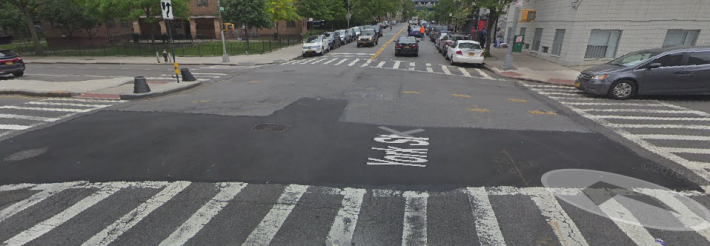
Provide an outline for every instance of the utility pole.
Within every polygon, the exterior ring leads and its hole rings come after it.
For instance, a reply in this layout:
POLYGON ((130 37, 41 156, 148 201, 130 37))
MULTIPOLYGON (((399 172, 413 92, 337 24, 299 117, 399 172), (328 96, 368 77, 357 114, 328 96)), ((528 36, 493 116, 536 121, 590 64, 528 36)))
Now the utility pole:
POLYGON ((218 9, 220 21, 220 31, 222 44, 223 52, 222 61, 225 62, 230 62, 229 57, 226 50, 226 44, 224 30, 224 23, 222 17, 222 11, 221 0, 218 0, 218 9))
POLYGON ((508 53, 506 57, 505 58, 504 64, 502 68, 507 70, 510 69, 514 69, 513 64, 513 55, 512 55, 515 42, 515 37, 514 33, 516 32, 517 28, 518 21, 519 15, 519 8, 520 8, 516 2, 514 13, 515 12, 511 31, 513 32, 508 35, 512 35, 512 43, 508 45, 508 53))
POLYGON ((347 3, 348 4, 347 9, 348 7, 347 12, 348 12, 347 15, 347 25, 349 29, 350 27, 350 20, 351 16, 350 7, 350 0, 348 0, 347 3))

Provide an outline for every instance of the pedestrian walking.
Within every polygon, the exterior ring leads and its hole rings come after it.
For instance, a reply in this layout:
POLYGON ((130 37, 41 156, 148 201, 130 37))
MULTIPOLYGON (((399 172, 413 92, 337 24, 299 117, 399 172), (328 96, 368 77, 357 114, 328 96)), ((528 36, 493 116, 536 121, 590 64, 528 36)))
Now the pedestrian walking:
POLYGON ((487 37, 487 33, 485 28, 483 28, 480 33, 479 42, 481 46, 481 47, 485 47, 486 37, 487 37))
POLYGON ((411 24, 408 24, 408 28, 407 31, 408 29, 407 34, 408 36, 411 35, 411 27, 412 29, 411 24))
POLYGON ((419 28, 421 29, 420 30, 421 40, 425 40, 424 39, 425 28, 423 26, 419 28))

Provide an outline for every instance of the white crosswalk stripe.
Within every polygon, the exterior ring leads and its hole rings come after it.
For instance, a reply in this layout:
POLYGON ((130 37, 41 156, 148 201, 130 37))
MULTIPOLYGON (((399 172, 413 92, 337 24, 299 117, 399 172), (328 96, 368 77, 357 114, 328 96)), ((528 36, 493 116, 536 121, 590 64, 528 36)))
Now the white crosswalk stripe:
POLYGON ((371 59, 367 59, 365 63, 362 65, 361 66, 361 67, 365 67, 369 66, 369 64, 373 61, 371 59))
POLYGON ((348 60, 348 58, 343 58, 342 60, 335 64, 336 66, 341 64, 348 60))
POLYGON ((448 75, 451 75, 452 74, 446 65, 441 65, 441 68, 444 73, 448 75))
POLYGON ((338 60, 338 58, 334 58, 334 59, 328 61, 323 64, 328 64, 336 60, 338 60))
POLYGON ((410 61, 408 70, 414 70, 415 68, 415 62, 411 62, 410 61))
POLYGON ((470 73, 465 69, 461 67, 458 67, 459 71, 466 77, 472 77, 470 73))
MULTIPOLYGON (((534 220, 551 234, 555 234, 561 245, 585 245, 594 244, 596 238, 584 235, 597 235, 597 233, 583 234, 583 230, 595 230, 599 228, 578 228, 574 221, 585 217, 574 218, 561 205, 554 193, 583 196, 589 192, 610 192, 605 189, 561 189, 550 189, 539 187, 516 188, 512 187, 472 187, 443 192, 396 190, 369 190, 357 188, 341 188, 313 187, 306 185, 267 185, 284 187, 273 192, 281 192, 272 202, 257 205, 267 213, 255 218, 261 221, 234 233, 248 235, 244 242, 232 242, 228 244, 257 245, 268 245, 284 230, 302 230, 311 227, 308 223, 325 220, 329 225, 321 235, 327 235, 327 245, 363 245, 356 238, 369 237, 361 228, 381 228, 376 222, 360 219, 364 209, 378 209, 382 213, 400 212, 401 245, 422 245, 439 243, 430 241, 434 233, 449 233, 430 229, 432 221, 442 221, 432 215, 459 216, 464 212, 473 216, 471 221, 448 225, 465 228, 479 241, 466 243, 473 245, 506 245, 506 238, 519 236, 509 231, 503 233, 497 213, 510 213, 515 206, 494 207, 491 197, 510 197, 532 201, 540 213, 525 215, 518 220, 534 220), (428 206, 438 201, 433 199, 450 199, 461 195, 467 197, 469 205, 454 211, 448 211, 451 207, 428 206), (305 218, 296 213, 310 213, 324 214, 325 209, 330 209, 332 216, 311 222, 299 220, 289 226, 298 225, 303 228, 289 228, 285 222, 293 217, 305 218), (338 197, 340 206, 336 208, 301 206, 338 197), (375 198, 400 199, 397 203, 388 202, 375 207, 375 198)), ((170 235, 163 239, 161 245, 181 245, 192 242, 206 242, 198 239, 222 237, 211 233, 207 228, 219 217, 236 218, 234 213, 252 214, 249 210, 230 211, 224 210, 229 204, 254 200, 240 194, 251 185, 244 183, 215 183, 213 187, 218 191, 211 199, 181 200, 182 205, 165 207, 166 203, 194 184, 178 180, 177 182, 119 182, 97 183, 76 182, 52 184, 24 184, 0 186, 0 196, 5 192, 25 192, 29 198, 9 204, 0 213, 0 226, 5 226, 19 219, 32 221, 35 216, 42 217, 35 224, 12 235, 0 234, 6 245, 49 244, 55 239, 44 235, 63 236, 63 234, 49 233, 68 223, 92 225, 93 221, 84 216, 84 221, 73 219, 99 203, 122 191, 124 199, 138 199, 129 194, 145 189, 158 189, 157 193, 128 212, 117 216, 118 220, 102 228, 87 240, 79 243, 85 246, 98 245, 112 245, 129 232, 131 236, 151 237, 151 231, 136 231, 131 229, 159 209, 168 209, 168 213, 151 219, 159 221, 173 214, 190 214, 180 223, 169 229, 170 235), (68 190, 91 190, 92 194, 72 204, 49 204, 41 202, 52 196, 73 196, 68 190), (63 208, 47 218, 40 213, 27 213, 17 216, 26 209, 43 210, 41 206, 59 206, 63 208), (191 202, 198 206, 188 206, 191 202), (183 211, 187 207, 195 209, 183 211)), ((632 192, 640 192, 657 198, 679 213, 674 214, 683 225, 696 225, 687 231, 696 233, 706 240, 710 240, 710 224, 691 211, 686 203, 680 202, 677 198, 705 197, 709 195, 695 191, 678 192, 662 190, 642 189, 632 192)), ((600 211, 633 223, 607 219, 615 224, 627 239, 641 245, 647 245, 655 239, 646 228, 633 224, 639 221, 620 200, 610 199, 600 205, 600 211)), ((323 244, 307 238, 289 238, 289 244, 298 245, 323 244)), ((436 238, 458 236, 436 234, 436 238)), ((680 245, 698 245, 697 243, 676 243, 680 245)), ((220 223, 208 228, 222 227, 220 223)), ((575 216, 587 216, 576 212, 575 216)), ((59 201, 65 197, 56 197, 59 201)))
POLYGON ((598 97, 591 98, 574 88, 555 85, 534 85, 521 83, 533 91, 557 101, 561 104, 584 117, 594 121, 603 126, 611 129, 623 137, 652 152, 689 169, 700 177, 710 181, 710 148, 698 148, 698 143, 705 143, 705 146, 710 146, 710 113, 691 109, 658 100, 629 100, 621 101, 598 97), (580 100, 586 98, 593 100, 580 100))
POLYGON ((357 63, 360 59, 357 58, 354 60, 349 64, 348 65, 348 66, 352 66, 357 63))
POLYGON ((377 68, 382 68, 384 66, 385 62, 383 61, 379 63, 376 67, 377 68))
POLYGON ((399 67, 401 63, 401 61, 395 61, 393 67, 391 68, 395 69, 399 69, 399 67))

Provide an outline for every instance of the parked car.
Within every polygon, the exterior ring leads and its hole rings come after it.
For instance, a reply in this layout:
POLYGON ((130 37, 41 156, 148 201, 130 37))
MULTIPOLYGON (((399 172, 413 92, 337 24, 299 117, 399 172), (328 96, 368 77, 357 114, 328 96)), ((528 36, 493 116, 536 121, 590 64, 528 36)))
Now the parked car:
POLYGON ((395 56, 404 55, 411 55, 418 56, 419 46, 418 44, 419 42, 416 38, 412 37, 399 37, 396 42, 395 45, 395 56))
POLYGON ((346 44, 350 42, 350 34, 345 30, 337 30, 336 32, 340 38, 341 44, 346 44))
POLYGON ((335 49, 341 46, 341 41, 337 32, 327 32, 323 34, 327 37, 329 45, 331 50, 335 49))
POLYGON ((302 46, 302 54, 304 57, 311 56, 316 54, 321 55, 328 51, 328 42, 326 37, 322 35, 313 35, 309 36, 302 46))
POLYGON ((374 29, 364 29, 358 39, 357 43, 357 47, 368 45, 374 46, 378 44, 378 38, 377 34, 374 29))
POLYGON ((361 31, 360 27, 354 27, 352 28, 355 35, 354 35, 356 39, 359 35, 360 37, 361 31))
POLYGON ((466 35, 457 34, 447 33, 447 37, 441 41, 442 49, 443 53, 442 53, 446 58, 448 54, 448 52, 447 47, 454 43, 455 41, 462 40, 470 40, 470 38, 466 35))
POLYGON ((420 39, 422 38, 422 33, 420 31, 421 26, 412 25, 410 33, 409 32, 408 36, 416 37, 420 39))
POLYGON ((374 28, 375 32, 377 33, 378 37, 382 37, 383 36, 382 31, 382 27, 381 29, 379 25, 375 25, 374 28))
POLYGON ((457 40, 447 47, 448 60, 449 60, 451 65, 456 65, 454 64, 460 63, 477 64, 478 66, 482 66, 484 59, 484 52, 479 42, 474 41, 470 40, 457 40))
POLYGON ((0 50, 0 75, 11 74, 16 77, 23 76, 26 68, 23 60, 19 54, 13 51, 9 50, 0 50))
POLYGON ((440 37, 442 32, 448 32, 448 27, 446 26, 440 26, 436 28, 434 32, 434 37, 440 37))
POLYGON ((440 33, 438 38, 435 39, 435 45, 438 51, 443 54, 446 48, 444 44, 447 39, 448 41, 448 32, 445 31, 440 33))
POLYGON ((598 95, 606 95, 615 99, 628 99, 640 95, 669 94, 701 94, 710 92, 710 46, 700 46, 696 47, 679 47, 661 48, 642 50, 630 53, 604 64, 591 67, 582 71, 575 81, 575 87, 586 92, 598 95))

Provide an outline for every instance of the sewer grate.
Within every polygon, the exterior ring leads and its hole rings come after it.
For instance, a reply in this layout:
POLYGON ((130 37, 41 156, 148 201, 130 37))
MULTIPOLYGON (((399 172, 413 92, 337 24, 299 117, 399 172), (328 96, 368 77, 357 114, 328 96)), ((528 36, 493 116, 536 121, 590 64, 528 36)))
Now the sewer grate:
POLYGON ((250 130, 255 131, 260 131, 279 132, 283 132, 287 130, 290 126, 290 125, 277 124, 267 123, 260 123, 256 125, 250 130))

